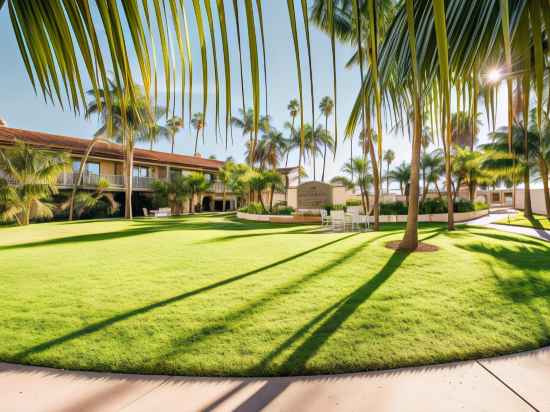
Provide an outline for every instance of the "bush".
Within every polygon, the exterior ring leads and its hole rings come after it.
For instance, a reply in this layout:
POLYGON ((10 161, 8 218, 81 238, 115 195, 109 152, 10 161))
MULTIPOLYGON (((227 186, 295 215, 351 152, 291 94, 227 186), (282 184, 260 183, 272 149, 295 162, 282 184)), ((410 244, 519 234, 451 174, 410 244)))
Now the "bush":
POLYGON ((381 203, 380 206, 380 214, 383 215, 403 215, 407 214, 408 210, 407 206, 402 202, 398 201, 397 202, 385 203, 381 203))
POLYGON ((243 207, 238 210, 243 213, 256 214, 267 214, 265 210, 261 204, 252 202, 246 206, 243 207))
POLYGON ((489 209, 489 205, 487 203, 483 202, 475 202, 474 205, 474 210, 476 211, 485 210, 489 209))
POLYGON ((439 198, 427 198, 420 206, 419 210, 420 214, 430 214, 447 213, 447 204, 443 199, 439 198))
POLYGON ((463 199, 457 199, 459 200, 455 201, 454 208, 454 212, 459 212, 457 213, 464 212, 471 212, 475 210, 474 204, 471 201, 463 199))
POLYGON ((361 200, 359 199, 349 199, 347 200, 346 201, 346 206, 361 206, 362 204, 361 200))
POLYGON ((289 206, 279 206, 281 207, 276 207, 272 213, 278 215, 290 215, 295 212, 294 208, 293 208, 289 206))

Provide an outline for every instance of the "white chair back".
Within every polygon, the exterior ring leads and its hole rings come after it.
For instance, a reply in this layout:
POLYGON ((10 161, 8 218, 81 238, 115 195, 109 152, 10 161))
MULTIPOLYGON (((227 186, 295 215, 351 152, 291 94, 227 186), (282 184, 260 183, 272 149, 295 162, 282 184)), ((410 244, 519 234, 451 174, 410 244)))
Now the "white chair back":
POLYGON ((331 213, 332 220, 342 220, 342 222, 345 218, 345 212, 342 210, 332 210, 331 213))

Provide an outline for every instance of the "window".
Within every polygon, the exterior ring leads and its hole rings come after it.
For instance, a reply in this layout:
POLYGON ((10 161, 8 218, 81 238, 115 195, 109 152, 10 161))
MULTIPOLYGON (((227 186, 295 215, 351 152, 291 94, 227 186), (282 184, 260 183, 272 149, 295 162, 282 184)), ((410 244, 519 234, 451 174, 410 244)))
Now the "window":
POLYGON ((182 170, 180 169, 170 169, 170 179, 173 180, 177 178, 182 176, 182 170))
MULTIPOLYGON (((90 175, 100 175, 100 164, 97 162, 87 162, 85 166, 85 168, 84 173, 90 175)), ((81 161, 79 160, 74 160, 72 164, 73 171, 74 173, 78 173, 80 169, 81 161)))
POLYGON ((499 203, 500 201, 500 193, 492 193, 492 203, 499 203))
POLYGON ((133 176, 136 177, 150 177, 150 170, 148 167, 142 166, 134 166, 133 171, 133 176))

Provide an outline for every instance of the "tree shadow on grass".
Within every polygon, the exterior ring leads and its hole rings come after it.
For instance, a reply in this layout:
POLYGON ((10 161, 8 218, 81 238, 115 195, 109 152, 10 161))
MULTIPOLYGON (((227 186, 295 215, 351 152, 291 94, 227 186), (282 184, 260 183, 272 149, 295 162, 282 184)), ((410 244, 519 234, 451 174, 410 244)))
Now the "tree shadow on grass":
MULTIPOLYGON (((540 345, 550 342, 550 329, 548 325, 549 318, 541 312, 542 301, 546 304, 550 313, 550 276, 547 275, 550 270, 550 248, 540 242, 533 246, 508 247, 501 245, 492 246, 481 244, 475 244, 463 246, 458 246, 465 250, 486 255, 493 258, 486 260, 486 264, 495 279, 498 292, 516 305, 521 305, 528 308, 537 320, 542 334, 538 338, 540 345), (508 266, 522 270, 520 274, 510 274, 506 271, 499 273, 495 269, 495 260, 508 266)), ((533 349, 530 346, 518 349, 533 349)))
POLYGON ((540 246, 544 246, 543 242, 533 239, 532 238, 518 233, 518 234, 511 233, 509 234, 501 233, 503 232, 498 233, 490 232, 494 229, 488 229, 484 227, 469 227, 464 229, 467 232, 473 235, 487 238, 495 240, 499 240, 503 241, 520 243, 526 245, 540 246))
MULTIPOLYGON (((262 236, 284 234, 315 233, 315 228, 297 228, 293 230, 279 231, 275 229, 288 229, 288 227, 281 225, 259 224, 241 224, 232 222, 227 219, 216 221, 196 222, 183 220, 179 219, 156 221, 149 220, 132 221, 132 227, 121 230, 97 233, 91 233, 79 235, 62 237, 33 242, 13 244, 13 245, 0 246, 0 251, 23 249, 46 246, 73 244, 84 242, 92 242, 112 240, 127 238, 144 235, 164 232, 183 231, 234 231, 271 230, 268 232, 261 232, 249 235, 252 236, 262 236)), ((204 242, 209 243, 211 239, 204 242)))
MULTIPOLYGON (((239 309, 229 313, 224 316, 222 321, 215 322, 204 327, 188 336, 179 339, 171 345, 177 348, 158 357, 161 360, 181 354, 191 347, 213 335, 221 333, 231 328, 231 325, 251 315, 256 311, 274 301, 278 298, 292 292, 309 281, 325 274, 354 257, 370 244, 392 234, 388 233, 367 240, 345 252, 340 256, 321 267, 303 275, 284 284, 273 288, 250 303, 239 309)), ((355 234, 346 237, 356 236, 355 234)))
POLYGON ((42 352, 53 347, 78 338, 94 333, 119 322, 183 300, 227 285, 275 267, 281 265, 342 241, 356 235, 352 234, 328 242, 264 266, 220 281, 197 289, 179 294, 170 298, 159 301, 130 311, 125 312, 104 320, 89 325, 85 327, 26 349, 14 355, 13 359, 17 361, 22 361, 28 356, 42 352))

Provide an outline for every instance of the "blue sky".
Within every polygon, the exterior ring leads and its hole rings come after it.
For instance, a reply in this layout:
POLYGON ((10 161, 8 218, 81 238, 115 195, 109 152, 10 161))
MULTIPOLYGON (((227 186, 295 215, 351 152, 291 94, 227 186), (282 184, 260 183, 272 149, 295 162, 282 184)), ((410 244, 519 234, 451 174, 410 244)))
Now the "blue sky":
MULTIPOLYGON (((89 138, 100 126, 95 118, 87 120, 68 111, 62 111, 60 107, 45 103, 41 96, 35 95, 23 65, 11 27, 6 6, 0 13, 0 57, 0 117, 5 118, 11 127, 89 138)), ((289 118, 286 107, 290 99, 298 97, 298 93, 295 60, 286 4, 283 0, 263 1, 267 51, 269 113, 273 119, 273 124, 280 130, 289 118)), ((316 106, 324 95, 332 95, 332 70, 329 38, 311 25, 312 59, 316 106)), ((338 114, 339 130, 343 131, 359 85, 359 74, 357 69, 346 69, 345 64, 352 53, 351 47, 338 45, 337 49, 338 101, 338 114)), ((241 136, 239 130, 234 130, 234 144, 226 151, 223 141, 216 142, 214 130, 214 75, 210 72, 206 138, 205 144, 199 143, 199 152, 204 156, 215 155, 219 160, 231 156, 238 160, 243 160, 245 138, 241 136)), ((241 105, 241 99, 235 26, 230 2, 226 2, 226 12, 229 23, 230 48, 232 63, 232 100, 234 113, 241 105)), ((395 164, 410 159, 410 145, 407 137, 391 134, 385 131, 384 149, 391 148, 398 154, 395 164)), ((305 52, 305 39, 301 17, 299 23, 302 59, 304 90, 304 109, 305 121, 311 123, 311 111, 307 72, 307 56, 305 52)), ((199 51, 197 47, 193 48, 194 69, 194 80, 193 112, 202 110, 202 77, 199 51)), ((341 141, 335 161, 331 158, 327 165, 327 177, 338 175, 343 164, 349 157, 350 143, 341 141)), ((176 152, 188 154, 192 153, 194 140, 191 129, 187 126, 177 135, 176 152)), ((248 71, 247 39, 244 35, 243 43, 245 70, 245 79, 251 78, 248 71)), ((245 90, 246 106, 251 106, 252 95, 248 83, 245 90)), ((190 2, 187 0, 190 23, 194 28, 194 16, 190 2)), ((156 149, 170 151, 169 143, 163 141, 156 149)), ((218 61, 222 63, 221 46, 218 38, 218 61)), ((498 123, 503 125, 505 108, 502 108, 498 123)), ((290 164, 297 164, 297 152, 290 157, 290 164)), ((484 141, 487 129, 484 125, 479 136, 484 141)), ((313 176, 311 165, 306 164, 308 175, 313 176)), ((212 68, 212 57, 211 52, 208 57, 212 68)), ((223 70, 220 66, 220 78, 223 79, 223 70)), ((358 152, 358 147, 354 143, 354 152, 358 152)), ((333 117, 328 124, 332 129, 333 117)), ((196 36, 196 32, 192 29, 191 36, 196 36)), ((241 20, 245 16, 242 9, 241 20)), ((262 93, 262 113, 264 97, 262 93)), ((320 111, 316 108, 316 118, 320 111)))

